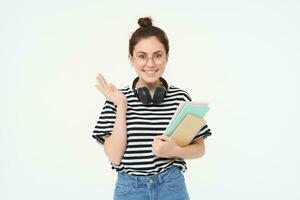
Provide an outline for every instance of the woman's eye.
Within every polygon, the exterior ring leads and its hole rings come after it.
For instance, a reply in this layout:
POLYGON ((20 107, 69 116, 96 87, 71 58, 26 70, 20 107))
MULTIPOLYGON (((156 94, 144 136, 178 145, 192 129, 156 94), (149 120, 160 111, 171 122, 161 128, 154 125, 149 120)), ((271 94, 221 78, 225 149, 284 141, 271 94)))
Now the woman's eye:
POLYGON ((155 57, 158 58, 162 57, 162 55, 160 54, 156 54, 155 57))
POLYGON ((138 58, 143 59, 145 59, 145 55, 139 55, 138 58))

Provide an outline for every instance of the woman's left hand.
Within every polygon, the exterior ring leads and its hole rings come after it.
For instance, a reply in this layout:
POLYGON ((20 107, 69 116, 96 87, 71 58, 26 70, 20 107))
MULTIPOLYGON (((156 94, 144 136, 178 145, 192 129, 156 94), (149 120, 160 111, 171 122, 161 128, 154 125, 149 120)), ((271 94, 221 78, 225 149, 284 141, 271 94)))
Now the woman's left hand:
POLYGON ((152 144, 152 150, 153 154, 160 157, 173 158, 175 157, 176 153, 180 148, 181 147, 176 144, 175 140, 169 137, 164 135, 160 135, 155 137, 152 144))

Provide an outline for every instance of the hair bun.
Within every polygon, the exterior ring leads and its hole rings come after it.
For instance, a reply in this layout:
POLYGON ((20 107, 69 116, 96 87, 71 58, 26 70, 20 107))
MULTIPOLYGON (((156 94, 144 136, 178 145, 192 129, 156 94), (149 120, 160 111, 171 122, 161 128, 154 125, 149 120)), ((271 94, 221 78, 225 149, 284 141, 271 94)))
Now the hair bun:
POLYGON ((143 18, 139 18, 138 23, 141 27, 153 26, 152 25, 152 19, 149 17, 145 17, 143 18))

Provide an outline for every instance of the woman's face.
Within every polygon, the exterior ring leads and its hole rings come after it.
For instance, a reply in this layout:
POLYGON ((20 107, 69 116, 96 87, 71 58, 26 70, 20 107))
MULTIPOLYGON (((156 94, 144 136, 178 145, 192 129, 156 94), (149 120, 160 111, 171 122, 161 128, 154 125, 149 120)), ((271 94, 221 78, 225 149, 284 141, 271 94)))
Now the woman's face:
POLYGON ((151 36, 151 37, 141 39, 134 47, 133 56, 129 55, 129 58, 133 67, 134 67, 136 72, 140 78, 139 82, 144 82, 144 84, 155 84, 159 81, 158 80, 162 75, 165 69, 165 67, 167 63, 167 57, 164 46, 155 36, 151 36))

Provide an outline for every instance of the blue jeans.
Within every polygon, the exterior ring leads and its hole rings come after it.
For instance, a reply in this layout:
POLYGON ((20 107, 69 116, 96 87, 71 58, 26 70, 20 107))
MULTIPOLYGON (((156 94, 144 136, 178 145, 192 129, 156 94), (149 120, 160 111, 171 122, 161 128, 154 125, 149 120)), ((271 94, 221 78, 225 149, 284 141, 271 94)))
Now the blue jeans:
POLYGON ((163 172, 155 175, 143 176, 138 176, 130 175, 126 173, 122 172, 118 172, 118 174, 114 192, 114 200, 189 200, 189 197, 185 183, 185 179, 183 174, 178 166, 173 166, 163 172))

